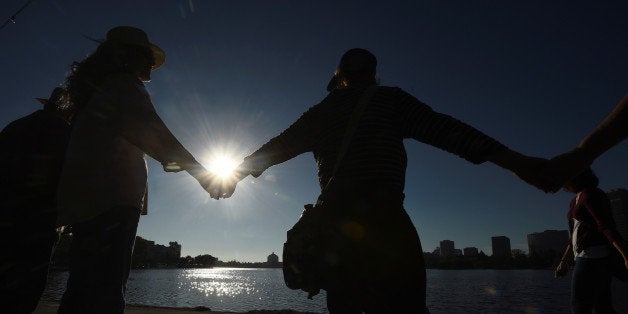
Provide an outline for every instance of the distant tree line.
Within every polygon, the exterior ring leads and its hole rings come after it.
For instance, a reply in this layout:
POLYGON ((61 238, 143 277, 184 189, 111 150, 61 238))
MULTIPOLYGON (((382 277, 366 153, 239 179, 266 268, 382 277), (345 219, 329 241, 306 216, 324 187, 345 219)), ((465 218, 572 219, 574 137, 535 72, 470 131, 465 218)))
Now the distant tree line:
MULTIPOLYGON (((222 267, 245 268, 281 268, 283 263, 253 262, 241 262, 234 260, 224 262, 213 256, 208 254, 199 255, 194 257, 190 256, 180 257, 180 244, 171 241, 169 247, 154 244, 154 242, 137 236, 133 254, 132 267, 137 269, 148 268, 199 268, 222 267)), ((556 252, 552 250, 528 255, 519 250, 513 250, 512 256, 505 258, 496 258, 481 252, 476 256, 453 256, 444 258, 437 254, 424 252, 426 268, 441 269, 543 269, 554 268, 562 256, 562 252, 556 252)), ((70 250, 71 234, 64 234, 55 249, 51 269, 64 270, 68 268, 70 259, 70 250)))
POLYGON ((279 268, 283 267, 281 262, 276 263, 260 262, 239 262, 235 260, 231 260, 233 261, 228 261, 226 262, 222 261, 218 261, 216 264, 217 267, 223 267, 244 268, 279 268))
MULTIPOLYGON (((132 262, 132 268, 136 269, 149 268, 207 268, 216 266, 218 259, 212 255, 206 254, 200 255, 193 257, 190 256, 180 257, 180 252, 181 246, 176 242, 171 242, 169 247, 153 243, 154 241, 147 240, 141 237, 137 236, 133 253, 132 262)), ((51 261, 51 269, 56 270, 68 270, 70 259, 70 245, 72 238, 72 234, 63 234, 55 249, 53 257, 51 261)))
POLYGON ((492 256, 488 256, 481 251, 477 256, 453 256, 445 258, 433 253, 424 253, 426 268, 439 269, 548 269, 556 267, 563 254, 552 250, 527 255, 520 251, 515 250, 511 257, 501 258, 497 258, 492 256))
POLYGON ((211 255, 207 254, 199 255, 195 257, 188 256, 180 257, 181 247, 177 242, 170 242, 168 247, 156 244, 152 241, 144 239, 137 235, 133 252, 132 263, 132 268, 136 269, 147 268, 207 268, 214 267, 218 259, 211 255))

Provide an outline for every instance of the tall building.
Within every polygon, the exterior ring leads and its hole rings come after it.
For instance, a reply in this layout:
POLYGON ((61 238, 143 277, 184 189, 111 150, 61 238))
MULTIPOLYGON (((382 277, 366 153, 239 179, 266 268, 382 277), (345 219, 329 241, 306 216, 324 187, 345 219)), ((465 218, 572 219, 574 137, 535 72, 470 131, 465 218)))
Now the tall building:
POLYGON ((560 254, 564 252, 565 248, 569 241, 569 234, 568 230, 546 230, 539 233, 537 232, 527 235, 528 245, 530 255, 537 253, 552 251, 556 253, 560 254))
POLYGON ((491 256, 498 258, 504 258, 511 257, 511 247, 509 238, 505 236, 497 236, 491 238, 492 240, 492 247, 493 255, 491 256))
POLYGON ((628 240, 628 190, 624 189, 614 189, 607 192, 607 194, 611 202, 611 206, 614 220, 615 220, 617 230, 622 236, 626 240, 628 240))
POLYGON ((444 240, 440 242, 440 251, 441 257, 447 257, 454 256, 455 252, 454 241, 448 240, 444 240))
POLYGON ((463 249, 464 255, 466 257, 471 257, 478 256, 479 254, 478 249, 475 247, 467 247, 463 249))

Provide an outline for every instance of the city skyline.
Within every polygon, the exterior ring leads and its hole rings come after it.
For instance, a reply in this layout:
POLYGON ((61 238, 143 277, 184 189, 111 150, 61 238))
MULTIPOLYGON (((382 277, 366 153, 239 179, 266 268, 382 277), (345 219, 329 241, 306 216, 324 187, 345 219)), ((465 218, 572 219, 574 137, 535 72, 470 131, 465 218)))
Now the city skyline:
MULTIPOLYGON (((378 77, 382 85, 402 88, 437 111, 458 118, 523 154, 550 158, 571 149, 603 119, 628 92, 628 47, 625 43, 627 1, 559 3, 545 1, 519 2, 420 1, 241 1, 105 1, 34 1, 0 32, 3 104, 0 108, 0 127, 41 108, 35 97, 47 98, 53 88, 62 84, 73 61, 81 60, 98 46, 89 38, 102 39, 113 26, 130 25, 144 29, 151 40, 166 52, 166 63, 152 74, 152 82, 145 84, 159 115, 186 148, 209 168, 217 155, 239 161, 274 136, 327 95, 325 88, 343 53, 354 46, 368 49, 378 57, 378 77)), ((267 170, 259 179, 246 178, 230 199, 213 201, 194 179, 184 173, 164 173, 160 164, 148 157, 148 214, 140 219, 138 235, 160 243, 183 242, 182 254, 194 256, 208 251, 226 260, 255 261, 271 252, 281 252, 287 231, 295 224, 305 204, 315 202, 320 191, 313 154, 305 154, 267 170)), ((457 239, 460 247, 476 246, 485 252, 492 245, 488 232, 510 237, 512 249, 527 250, 527 231, 567 229, 566 214, 572 193, 545 194, 491 163, 476 165, 415 140, 405 140, 408 162, 405 180, 405 208, 418 231, 424 248, 436 247, 441 239, 457 239)), ((628 145, 625 141, 599 158, 593 166, 604 190, 628 187, 628 145)), ((23 0, 6 0, 0 7, 0 16, 6 20, 23 5, 23 0)))

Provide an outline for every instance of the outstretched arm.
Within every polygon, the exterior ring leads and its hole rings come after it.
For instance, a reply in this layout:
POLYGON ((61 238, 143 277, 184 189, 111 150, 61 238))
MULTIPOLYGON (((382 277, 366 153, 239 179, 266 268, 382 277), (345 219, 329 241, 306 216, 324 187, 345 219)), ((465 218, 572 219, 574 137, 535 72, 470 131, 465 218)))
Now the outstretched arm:
POLYGON ((119 96, 115 101, 119 102, 119 111, 117 115, 115 127, 121 136, 144 152, 164 165, 164 169, 168 171, 167 166, 176 167, 176 171, 186 170, 191 175, 214 197, 210 188, 213 184, 214 176, 208 173, 205 169, 179 141, 171 132, 156 112, 148 95, 142 85, 132 77, 122 76, 112 82, 119 96))
POLYGON ((548 161, 545 159, 523 155, 515 151, 509 149, 505 149, 496 152, 489 156, 487 160, 501 167, 510 171, 524 181, 548 193, 548 182, 542 179, 539 175, 539 171, 545 167, 548 161))
POLYGON ((569 180, 577 175, 593 163, 595 159, 628 137, 628 95, 623 98, 609 115, 589 134, 581 141, 577 147, 566 153, 557 156, 552 159, 550 164, 545 170, 547 179, 552 181, 551 189, 555 192, 559 189, 569 180))
POLYGON ((593 131, 582 140, 578 146, 578 148, 584 151, 590 158, 595 159, 612 147, 624 140, 628 135, 628 95, 626 95, 618 104, 614 109, 593 131))
POLYGON ((526 156, 512 150, 473 127, 448 115, 433 111, 430 107, 405 92, 400 91, 400 100, 398 106, 403 120, 404 136, 415 139, 457 155, 473 163, 478 164, 489 161, 503 168, 511 171, 526 182, 542 190, 547 191, 545 182, 539 179, 539 171, 547 161, 544 159, 526 156))
POLYGON ((279 164, 311 150, 316 136, 317 129, 312 121, 313 117, 313 109, 311 108, 289 127, 263 145, 249 156, 245 157, 244 161, 235 169, 235 175, 223 184, 221 192, 223 197, 229 197, 234 193, 237 183, 249 175, 258 177, 268 168, 274 165, 279 164))

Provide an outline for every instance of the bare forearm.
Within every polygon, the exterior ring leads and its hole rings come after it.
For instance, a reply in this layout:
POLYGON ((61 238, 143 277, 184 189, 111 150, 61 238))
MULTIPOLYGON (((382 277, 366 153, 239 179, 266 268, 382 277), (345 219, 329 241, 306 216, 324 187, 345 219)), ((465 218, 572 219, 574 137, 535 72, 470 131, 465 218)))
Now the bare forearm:
POLYGON ((183 146, 170 131, 156 113, 152 111, 144 111, 142 120, 133 125, 129 124, 122 132, 124 137, 143 151, 150 156, 163 164, 173 164, 180 168, 179 170, 183 170, 200 166, 194 158, 183 146))
POLYGON ((624 260, 628 262, 628 244, 624 241, 620 239, 618 240, 617 240, 612 243, 615 248, 622 256, 624 260))
POLYGON ((612 147, 625 139, 628 135, 628 95, 623 98, 611 113, 598 125, 594 131, 584 138, 578 146, 591 160, 595 159, 612 147))
POLYGON ((513 151, 509 149, 505 149, 497 152, 490 156, 488 156, 487 160, 500 167, 514 172, 519 166, 521 162, 522 155, 520 153, 513 151))
POLYGON ((494 153, 487 158, 487 160, 501 167, 510 171, 522 180, 546 192, 551 191, 548 187, 549 186, 545 179, 539 176, 539 171, 546 166, 548 161, 545 159, 527 156, 511 150, 507 148, 505 148, 494 153))
POLYGON ((572 258, 573 251, 572 248, 571 243, 569 243, 566 248, 564 253, 561 259, 561 261, 565 262, 571 260, 572 258))

